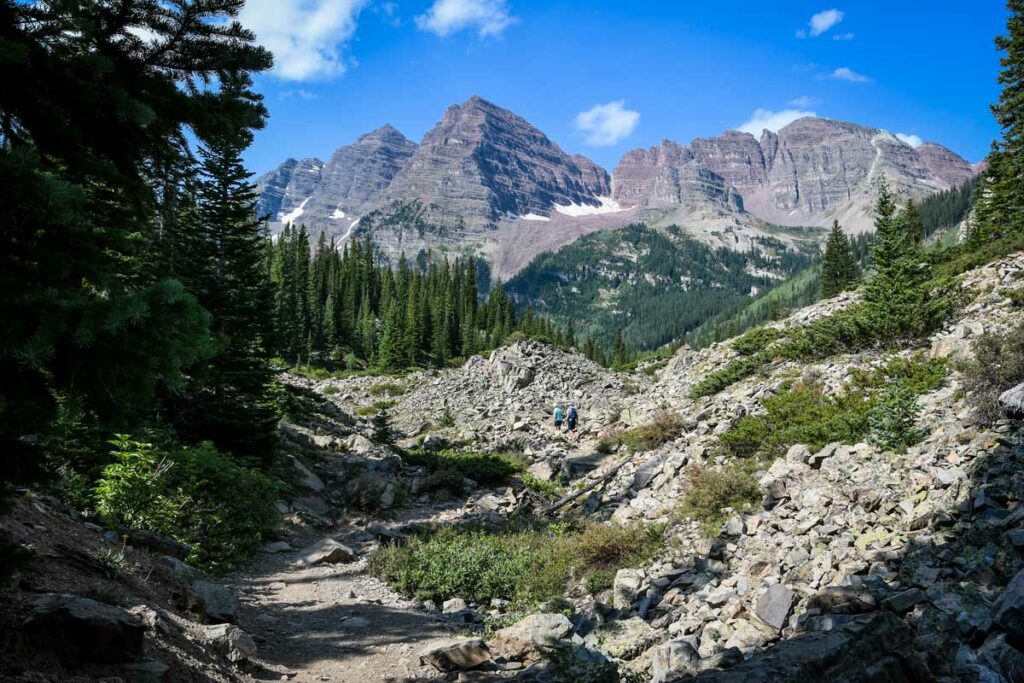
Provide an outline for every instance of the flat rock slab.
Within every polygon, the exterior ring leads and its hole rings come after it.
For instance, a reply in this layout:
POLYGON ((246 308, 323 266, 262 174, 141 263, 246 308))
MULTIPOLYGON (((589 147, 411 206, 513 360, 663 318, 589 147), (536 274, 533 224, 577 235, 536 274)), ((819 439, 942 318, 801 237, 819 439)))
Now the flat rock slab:
POLYGON ((492 659, 490 653, 481 639, 466 639, 427 649, 420 654, 420 662, 425 665, 430 665, 443 672, 472 669, 492 659))
POLYGON ((32 612, 24 624, 24 630, 27 636, 41 647, 53 652, 65 663, 86 662, 113 663, 133 660, 141 655, 145 628, 141 619, 125 611, 81 596, 62 594, 46 594, 37 599, 32 607, 32 612))
POLYGON ((795 596, 792 590, 781 584, 774 584, 759 599, 756 606, 756 615, 766 624, 779 632, 784 627, 793 605, 795 596))

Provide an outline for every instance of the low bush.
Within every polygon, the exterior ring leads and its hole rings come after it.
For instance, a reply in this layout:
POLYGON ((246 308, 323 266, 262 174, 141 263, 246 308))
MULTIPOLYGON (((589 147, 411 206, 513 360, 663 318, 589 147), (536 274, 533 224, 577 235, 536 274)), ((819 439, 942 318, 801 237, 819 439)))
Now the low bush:
POLYGON ((742 356, 750 356, 763 351, 776 341, 786 336, 786 333, 781 330, 774 328, 761 326, 751 329, 735 340, 732 344, 731 348, 742 356))
POLYGON ((406 386, 395 382, 381 382, 369 386, 368 393, 375 397, 382 396, 397 397, 406 394, 406 386))
POLYGON ((400 592, 421 599, 440 601, 456 597, 483 603, 495 598, 511 600, 518 606, 531 605, 560 597, 571 583, 595 571, 613 574, 619 568, 640 565, 650 560, 664 544, 662 527, 622 526, 611 524, 593 524, 582 528, 568 529, 552 526, 537 529, 488 531, 442 529, 431 534, 412 538, 404 544, 381 548, 372 555, 369 562, 370 572, 400 592))
POLYGON ((554 500, 560 497, 563 493, 562 487, 553 481, 545 481, 525 471, 521 477, 524 485, 529 489, 544 498, 550 500, 554 500))
POLYGON ((279 517, 273 502, 277 499, 277 486, 262 473, 238 466, 208 443, 192 446, 145 443, 120 434, 113 442, 112 463, 105 467, 96 488, 97 511, 111 524, 133 530, 152 530, 192 546, 189 562, 210 571, 225 571, 246 558, 276 526, 279 517))
POLYGON ((983 333, 973 344, 974 357, 960 366, 969 404, 973 407, 974 417, 984 424, 991 424, 1000 418, 1002 413, 998 401, 1000 394, 1024 381, 1024 322, 1004 334, 983 333))
POLYGON ((456 496, 465 492, 465 477, 459 470, 452 468, 444 468, 435 470, 423 478, 419 483, 417 489, 417 493, 432 493, 442 491, 446 492, 450 496, 456 496))
POLYGON ((322 393, 325 395, 330 396, 335 395, 339 392, 339 388, 335 385, 328 385, 323 388, 322 393))
MULTIPOLYGON (((631 428, 609 438, 614 439, 614 442, 625 446, 632 452, 642 452, 652 450, 679 436, 684 425, 683 419, 677 414, 669 411, 665 411, 656 416, 651 422, 631 428)), ((598 450, 604 448, 609 449, 608 444, 602 445, 599 441, 598 450)))
POLYGON ((497 453, 462 452, 447 449, 436 453, 424 450, 409 451, 403 456, 409 465, 425 466, 432 472, 445 469, 458 471, 465 477, 481 484, 493 485, 506 483, 511 477, 525 469, 525 464, 522 458, 513 454, 497 453))
POLYGON ((704 532, 711 536, 717 535, 730 513, 723 512, 724 507, 739 512, 746 510, 761 500, 761 493, 748 468, 741 463, 733 463, 720 470, 699 466, 691 467, 687 473, 688 485, 678 511, 681 516, 699 521, 704 532))
POLYGON ((871 431, 870 413, 879 401, 882 390, 898 382, 912 398, 938 387, 946 375, 945 361, 927 359, 919 354, 910 358, 896 357, 870 372, 856 371, 841 393, 829 397, 818 384, 799 382, 763 401, 764 412, 741 418, 719 438, 719 448, 723 455, 743 458, 762 457, 770 460, 784 455, 790 446, 801 443, 814 450, 836 441, 855 443, 868 437, 871 431))
POLYGON ((691 389, 691 398, 696 399, 701 397, 714 395, 735 383, 752 375, 772 360, 773 356, 772 352, 765 350, 750 356, 744 356, 733 360, 723 368, 709 374, 691 389))
POLYGON ((355 414, 362 417, 368 417, 389 409, 396 405, 396 401, 388 399, 376 400, 370 404, 358 407, 355 411, 355 414))

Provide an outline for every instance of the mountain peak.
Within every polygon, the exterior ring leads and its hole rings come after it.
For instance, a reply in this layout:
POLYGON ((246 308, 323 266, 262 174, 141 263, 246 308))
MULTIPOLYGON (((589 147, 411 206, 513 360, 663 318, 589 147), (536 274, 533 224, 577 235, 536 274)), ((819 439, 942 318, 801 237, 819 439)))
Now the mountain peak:
POLYGON ((407 139, 401 132, 390 124, 384 124, 384 125, 359 137, 356 142, 376 140, 385 140, 406 141, 407 139))

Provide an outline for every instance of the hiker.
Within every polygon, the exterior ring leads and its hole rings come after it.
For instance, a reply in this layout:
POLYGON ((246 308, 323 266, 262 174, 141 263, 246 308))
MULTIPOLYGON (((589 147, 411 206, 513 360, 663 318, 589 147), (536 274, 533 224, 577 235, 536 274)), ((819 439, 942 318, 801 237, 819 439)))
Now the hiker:
POLYGON ((578 418, 578 413, 576 408, 574 405, 570 405, 568 409, 567 418, 566 422, 568 431, 575 432, 577 424, 578 418))
POLYGON ((554 410, 554 425, 557 431, 561 431, 564 418, 563 410, 561 406, 556 406, 554 410))

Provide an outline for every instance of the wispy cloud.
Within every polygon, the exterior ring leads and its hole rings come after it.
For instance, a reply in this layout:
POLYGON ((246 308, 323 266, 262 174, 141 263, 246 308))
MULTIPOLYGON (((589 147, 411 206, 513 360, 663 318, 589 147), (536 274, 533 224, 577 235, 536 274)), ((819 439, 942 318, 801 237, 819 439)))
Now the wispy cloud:
POLYGON ((803 108, 810 107, 820 103, 819 98, 808 96, 801 96, 790 100, 787 104, 792 107, 803 108))
POLYGON ((467 29, 475 29, 481 38, 499 36, 510 26, 518 22, 518 18, 511 15, 507 0, 435 0, 425 14, 416 17, 415 21, 419 28, 436 34, 443 37, 467 29))
POLYGON ((851 32, 846 32, 842 33, 833 35, 832 39, 835 41, 849 41, 855 39, 855 34, 851 32))
POLYGON ((923 144, 922 138, 914 134, 896 133, 896 137, 910 146, 916 148, 923 144))
POLYGON ((829 9, 814 14, 809 21, 807 29, 797 29, 796 34, 798 38, 816 37, 822 35, 841 22, 846 14, 842 11, 837 9, 829 9))
POLYGON ((280 99, 286 100, 294 98, 297 98, 305 100, 314 100, 319 98, 319 95, 311 91, 300 88, 299 89, 282 91, 279 95, 280 99))
POLYGON ((625 103, 623 99, 602 104, 598 104, 586 111, 578 113, 574 121, 575 129, 586 136, 586 144, 600 146, 609 146, 617 143, 632 134, 638 124, 640 116, 638 111, 625 109, 625 103))
POLYGON ((774 111, 758 107, 747 121, 736 127, 738 131, 759 135, 766 129, 775 132, 797 119, 810 116, 816 116, 816 112, 794 109, 786 109, 779 111, 774 111))
POLYGON ((831 72, 830 77, 834 79, 857 83, 869 83, 872 79, 847 67, 840 67, 831 72))
POLYGON ((346 63, 343 54, 357 27, 357 18, 368 0, 248 0, 239 14, 239 21, 256 34, 258 42, 273 53, 275 62, 272 73, 283 80, 302 81, 328 78, 345 73, 346 63))

